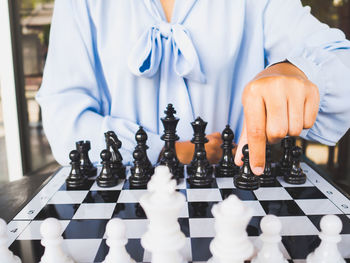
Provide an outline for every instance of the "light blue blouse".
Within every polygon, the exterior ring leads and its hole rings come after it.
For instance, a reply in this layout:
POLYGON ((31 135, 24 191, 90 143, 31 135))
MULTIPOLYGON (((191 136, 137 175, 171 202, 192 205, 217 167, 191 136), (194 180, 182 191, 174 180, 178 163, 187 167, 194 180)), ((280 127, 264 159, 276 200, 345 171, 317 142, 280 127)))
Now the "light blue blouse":
POLYGON ((37 97, 42 109, 44 129, 55 157, 61 165, 69 163, 68 152, 73 149, 77 140, 90 140, 92 145, 90 156, 93 161, 99 161, 99 152, 105 148, 104 131, 114 130, 123 143, 122 154, 126 163, 131 162, 135 141, 134 136, 140 124, 148 132, 149 158, 154 163, 163 145, 160 139, 163 129, 160 119, 168 103, 173 103, 180 121, 177 130, 181 140, 190 140, 193 133, 190 123, 199 115, 208 122, 206 133, 221 132, 227 123, 231 125, 238 141, 242 127, 243 115, 241 96, 245 85, 270 64, 287 59, 302 70, 319 88, 321 99, 317 121, 312 129, 303 131, 302 136, 331 146, 346 132, 350 125, 350 43, 341 31, 321 23, 310 14, 310 7, 303 8, 299 0, 176 0, 171 22, 167 24, 160 0, 57 0, 55 4, 48 55, 45 68, 43 83, 37 97))

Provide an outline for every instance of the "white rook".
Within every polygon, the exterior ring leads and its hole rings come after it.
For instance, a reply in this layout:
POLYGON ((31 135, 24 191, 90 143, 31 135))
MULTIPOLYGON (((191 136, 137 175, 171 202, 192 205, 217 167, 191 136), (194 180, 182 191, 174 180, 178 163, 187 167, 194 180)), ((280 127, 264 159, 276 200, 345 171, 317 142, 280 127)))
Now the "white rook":
POLYGON ((155 173, 148 184, 148 192, 140 198, 140 202, 149 220, 148 230, 143 236, 141 240, 142 246, 148 251, 152 253, 152 263, 183 263, 185 262, 180 253, 180 251, 185 244, 186 239, 185 236, 181 231, 178 221, 179 215, 185 204, 185 197, 182 193, 176 192, 176 181, 171 179, 172 175, 166 166, 159 166, 155 168, 155 173))
POLYGON ((249 259, 253 254, 254 248, 248 237, 246 230, 248 224, 251 218, 253 213, 252 209, 245 207, 242 201, 235 195, 231 195, 226 199, 218 204, 214 205, 212 209, 212 213, 215 218, 215 227, 216 235, 210 244, 210 250, 213 256, 207 263, 244 263, 244 261, 249 259))

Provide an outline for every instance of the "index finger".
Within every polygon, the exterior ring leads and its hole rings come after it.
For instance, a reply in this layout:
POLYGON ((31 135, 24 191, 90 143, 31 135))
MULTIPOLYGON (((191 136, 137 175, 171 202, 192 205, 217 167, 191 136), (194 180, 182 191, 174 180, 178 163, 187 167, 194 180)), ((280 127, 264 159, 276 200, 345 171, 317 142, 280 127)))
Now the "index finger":
POLYGON ((245 100, 244 107, 244 111, 246 123, 247 135, 249 149, 249 153, 250 165, 253 173, 257 175, 261 175, 263 173, 265 164, 266 138, 266 112, 264 100, 261 96, 251 96, 245 100))

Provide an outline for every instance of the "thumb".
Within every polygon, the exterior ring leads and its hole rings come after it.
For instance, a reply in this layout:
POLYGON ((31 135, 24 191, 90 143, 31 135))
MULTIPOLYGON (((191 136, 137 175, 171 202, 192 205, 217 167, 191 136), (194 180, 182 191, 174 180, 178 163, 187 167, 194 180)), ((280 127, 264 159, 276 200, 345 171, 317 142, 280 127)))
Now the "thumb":
POLYGON ((236 165, 238 166, 242 166, 243 165, 242 156, 243 158, 242 150, 243 146, 248 143, 247 137, 246 126, 245 122, 244 120, 242 130, 238 144, 235 156, 235 160, 234 160, 236 165))

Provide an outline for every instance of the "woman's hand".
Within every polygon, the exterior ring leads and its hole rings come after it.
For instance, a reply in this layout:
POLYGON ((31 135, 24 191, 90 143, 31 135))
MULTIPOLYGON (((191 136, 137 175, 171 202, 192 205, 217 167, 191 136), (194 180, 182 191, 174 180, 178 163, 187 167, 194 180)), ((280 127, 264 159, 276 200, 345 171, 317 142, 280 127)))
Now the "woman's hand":
POLYGON ((244 109, 244 123, 235 158, 235 163, 240 166, 243 164, 242 159, 242 147, 248 143, 249 147, 250 164, 254 174, 261 175, 263 172, 265 164, 265 149, 267 141, 272 144, 277 142, 287 136, 298 136, 305 129, 311 128, 315 122, 319 107, 319 92, 317 86, 308 80, 303 72, 293 65, 287 62, 283 62, 272 66, 264 70, 255 77, 245 88, 242 97, 242 101, 244 109))

